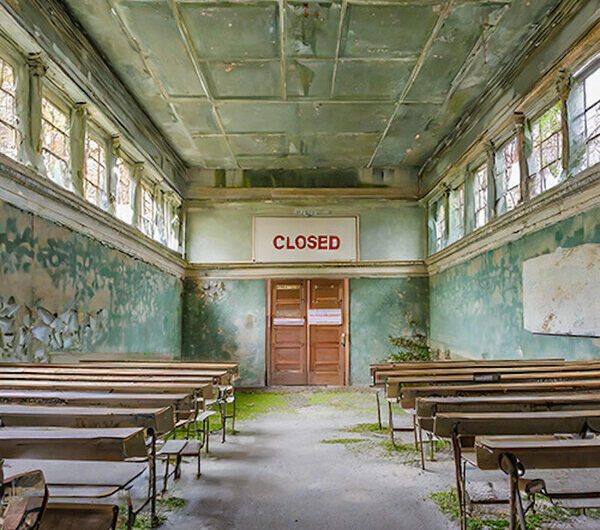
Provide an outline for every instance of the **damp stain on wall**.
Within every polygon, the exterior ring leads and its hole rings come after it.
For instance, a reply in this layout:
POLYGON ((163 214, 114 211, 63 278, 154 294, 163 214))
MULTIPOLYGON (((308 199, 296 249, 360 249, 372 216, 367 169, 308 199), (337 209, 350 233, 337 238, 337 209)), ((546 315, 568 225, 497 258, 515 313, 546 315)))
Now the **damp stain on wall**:
POLYGON ((240 384, 246 386, 263 386, 265 382, 266 292, 266 280, 201 280, 189 279, 184 282, 182 355, 184 359, 200 359, 235 360, 240 362, 240 384))
POLYGON ((181 341, 181 280, 78 233, 0 202, 0 351, 5 358, 45 360, 49 351, 110 351, 128 353, 145 352, 179 354, 181 341))
POLYGON ((429 307, 428 281, 426 277, 384 278, 359 278, 350 280, 350 342, 351 384, 369 384, 369 364, 385 360, 394 349, 389 340, 390 336, 408 336, 415 332, 427 335, 429 307))
POLYGON ((522 276, 523 262, 534 257, 555 252, 557 248, 572 248, 583 244, 600 243, 600 207, 560 222, 445 270, 430 277, 431 339, 433 347, 448 348, 455 354, 483 358, 558 356, 570 359, 580 359, 600 357, 600 341, 593 338, 537 334, 526 331, 523 324, 523 299, 522 276))

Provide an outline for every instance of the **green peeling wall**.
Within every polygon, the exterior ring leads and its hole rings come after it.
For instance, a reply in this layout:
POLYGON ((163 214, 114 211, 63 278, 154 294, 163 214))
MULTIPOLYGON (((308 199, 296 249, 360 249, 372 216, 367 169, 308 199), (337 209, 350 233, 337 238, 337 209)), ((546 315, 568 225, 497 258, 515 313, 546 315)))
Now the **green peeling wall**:
POLYGON ((417 278, 393 278, 385 279, 367 278, 351 279, 350 284, 350 333, 351 355, 351 384, 369 384, 369 363, 384 361, 394 349, 389 342, 390 336, 410 335, 415 332, 428 333, 428 278, 417 278))
POLYGON ((9 355, 19 360, 47 360, 47 351, 98 351, 131 353, 148 352, 179 355, 181 342, 181 280, 87 237, 34 215, 26 213, 0 201, 0 351, 7 360, 9 355))
POLYGON ((266 291, 266 280, 186 280, 184 284, 183 325, 183 359, 204 359, 235 360, 240 362, 240 383, 245 386, 261 386, 265 385, 266 291))
POLYGON ((600 209, 596 208, 560 222, 438 273, 430 278, 430 335, 433 347, 449 348, 453 354, 477 358, 560 356, 570 359, 600 358, 600 338, 591 338, 533 334, 523 328, 523 303, 522 276, 523 262, 528 259, 553 252, 559 247, 569 248, 588 243, 600 243, 600 209))

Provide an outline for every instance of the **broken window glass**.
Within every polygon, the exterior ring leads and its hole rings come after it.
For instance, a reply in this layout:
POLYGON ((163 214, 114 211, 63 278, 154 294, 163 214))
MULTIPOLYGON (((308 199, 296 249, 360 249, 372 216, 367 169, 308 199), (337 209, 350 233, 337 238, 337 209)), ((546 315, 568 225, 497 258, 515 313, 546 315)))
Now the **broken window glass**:
POLYGON ((584 109, 585 137, 587 156, 587 166, 589 167, 600 162, 600 68, 598 68, 584 80, 584 109))
POLYGON ((42 150, 46 171, 49 178, 58 184, 68 189, 71 189, 69 131, 69 118, 68 114, 47 98, 43 98, 42 103, 42 150))
POLYGON ((483 164, 477 168, 474 173, 474 187, 475 209, 475 228, 478 228, 486 224, 488 220, 487 205, 488 207, 488 171, 487 164, 483 164))
POLYGON ((496 155, 496 212, 499 214, 513 209, 520 201, 520 168, 517 145, 517 137, 513 136, 501 146, 496 155))
POLYGON ((132 189, 132 168, 130 164, 119 156, 116 163, 116 168, 115 172, 117 181, 116 186, 116 216, 131 225, 133 218, 132 189))
POLYGON ((464 236, 464 185, 462 185, 456 189, 451 191, 449 197, 449 244, 460 239, 464 236))
POLYGON ((528 161, 529 175, 529 191, 531 198, 551 188, 559 183, 561 179, 562 167, 561 159, 562 153, 561 103, 557 103, 534 121, 531 126, 532 151, 528 161))
POLYGON ((150 237, 153 237, 154 233, 154 210, 155 206, 154 201, 154 197, 150 188, 142 184, 141 193, 141 228, 144 233, 150 237))
POLYGON ((108 207, 107 194, 107 176, 106 145, 102 138, 92 133, 87 132, 86 141, 86 145, 85 166, 83 184, 84 197, 91 203, 104 209, 108 207))
POLYGON ((0 58, 0 152, 14 159, 17 157, 17 147, 18 143, 16 103, 16 82, 14 70, 12 66, 0 58))
POLYGON ((440 199, 437 204, 436 211, 434 229, 435 227, 435 235, 436 251, 442 250, 446 245, 446 214, 444 200, 440 199))

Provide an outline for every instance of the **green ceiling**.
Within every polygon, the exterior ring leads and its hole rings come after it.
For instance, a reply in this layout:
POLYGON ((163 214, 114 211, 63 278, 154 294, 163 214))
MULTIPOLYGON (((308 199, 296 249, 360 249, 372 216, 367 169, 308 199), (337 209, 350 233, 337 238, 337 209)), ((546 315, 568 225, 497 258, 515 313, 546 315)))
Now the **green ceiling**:
POLYGON ((267 1, 117 0, 63 0, 106 59, 189 165, 212 168, 280 169, 421 166, 465 110, 483 91, 488 81, 560 0, 337 1, 325 2, 267 1))

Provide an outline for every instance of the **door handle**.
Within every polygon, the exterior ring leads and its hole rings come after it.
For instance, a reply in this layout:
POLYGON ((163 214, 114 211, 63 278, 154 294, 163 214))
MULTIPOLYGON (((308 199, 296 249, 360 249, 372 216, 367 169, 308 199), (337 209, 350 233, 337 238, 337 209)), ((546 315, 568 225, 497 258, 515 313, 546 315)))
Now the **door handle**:
POLYGON ((341 343, 342 347, 346 347, 346 334, 344 331, 341 336, 341 343))

